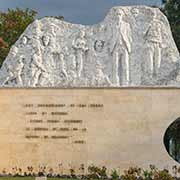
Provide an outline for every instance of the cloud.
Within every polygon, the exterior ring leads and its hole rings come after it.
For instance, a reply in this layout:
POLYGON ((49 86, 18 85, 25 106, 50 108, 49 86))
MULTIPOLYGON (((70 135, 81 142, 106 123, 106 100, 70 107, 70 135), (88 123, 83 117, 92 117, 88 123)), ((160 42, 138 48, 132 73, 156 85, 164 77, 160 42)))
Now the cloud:
POLYGON ((37 11, 39 15, 39 17, 48 16, 54 16, 63 15, 65 18, 65 20, 75 23, 88 24, 94 24, 99 22, 102 20, 109 9, 114 6, 129 5, 157 5, 157 6, 161 5, 161 0, 12 0, 14 1, 10 0, 3 1, 5 0, 0 0, 0 9, 1 11, 5 11, 9 8, 17 8, 15 7, 24 8, 29 8, 37 11))

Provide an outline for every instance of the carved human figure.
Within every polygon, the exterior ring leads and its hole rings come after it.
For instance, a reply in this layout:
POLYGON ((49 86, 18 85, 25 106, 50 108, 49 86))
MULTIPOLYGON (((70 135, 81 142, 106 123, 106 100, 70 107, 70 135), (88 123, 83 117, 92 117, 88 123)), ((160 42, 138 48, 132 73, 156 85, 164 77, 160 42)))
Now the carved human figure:
POLYGON ((105 62, 105 61, 108 57, 107 56, 108 52, 106 47, 105 49, 105 41, 101 40, 96 40, 94 44, 94 60, 96 61, 103 62, 101 63, 105 62))
POLYGON ((79 79, 81 76, 81 75, 83 68, 83 59, 85 58, 85 54, 89 49, 87 45, 87 41, 85 37, 85 35, 86 35, 84 30, 80 30, 79 35, 75 40, 74 39, 72 45, 76 52, 76 56, 77 72, 79 79))
POLYGON ((151 77, 157 75, 159 69, 161 65, 161 46, 162 42, 161 27, 161 22, 156 18, 156 14, 157 13, 153 12, 153 17, 152 21, 149 26, 148 29, 145 34, 144 39, 145 37, 145 42, 147 50, 146 54, 147 56, 147 58, 146 58, 148 62, 147 67, 149 67, 151 77))
POLYGON ((59 59, 57 60, 59 60, 57 65, 59 68, 59 72, 61 80, 67 80, 67 76, 68 77, 65 65, 64 54, 62 53, 59 54, 59 59))
POLYGON ((59 27, 58 26, 54 24, 50 24, 48 27, 48 32, 51 33, 55 38, 57 30, 59 30, 59 27))
POLYGON ((134 18, 136 19, 138 17, 139 13, 139 9, 137 7, 133 7, 131 10, 131 14, 132 13, 134 18))
POLYGON ((17 54, 18 54, 19 50, 18 47, 14 46, 12 46, 11 50, 10 48, 10 53, 9 53, 7 58, 9 63, 11 63, 11 64, 15 62, 14 59, 15 59, 17 54))
POLYGON ((15 75, 14 75, 16 78, 17 84, 18 86, 22 86, 23 85, 22 78, 22 76, 21 78, 23 70, 25 58, 22 56, 21 55, 17 62, 17 66, 15 68, 15 75))
POLYGON ((31 26, 32 30, 31 28, 32 35, 30 39, 29 37, 29 43, 27 43, 31 45, 29 46, 33 48, 33 53, 35 53, 39 50, 37 49, 40 49, 42 45, 41 46, 42 42, 41 44, 42 40, 41 35, 42 35, 41 26, 42 25, 40 21, 39 20, 35 20, 33 23, 32 28, 31 26))
POLYGON ((103 40, 99 40, 99 39, 95 41, 94 46, 94 57, 95 55, 94 60, 96 61, 103 62, 101 63, 105 62, 105 60, 109 57, 107 56, 108 52, 108 48, 105 48, 105 41, 103 40))
POLYGON ((28 42, 28 38, 25 36, 23 36, 21 42, 21 44, 25 46, 27 43, 28 42))
POLYGON ((143 20, 144 16, 139 10, 137 7, 133 7, 131 10, 132 16, 133 17, 132 20, 133 18, 132 24, 134 27, 133 31, 136 33, 137 33, 138 38, 142 36, 141 34, 144 27, 145 26, 141 26, 143 25, 143 20))
POLYGON ((9 54, 7 58, 8 60, 7 62, 6 60, 3 64, 2 69, 4 72, 9 72, 13 67, 14 61, 13 60, 15 59, 18 52, 18 48, 16 46, 12 46, 12 47, 9 54))
POLYGON ((18 48, 16 46, 12 46, 12 49, 11 47, 10 52, 7 58, 8 60, 3 63, 1 70, 0 81, 2 85, 6 85, 8 82, 12 80, 12 77, 14 77, 13 69, 15 65, 15 63, 14 62, 16 61, 13 61, 16 57, 17 52, 18 54, 18 48))
POLYGON ((180 71, 178 71, 176 75, 176 76, 175 80, 171 82, 172 84, 175 83, 176 85, 177 82, 180 83, 180 71))
POLYGON ((42 41, 44 46, 43 49, 44 49, 44 53, 45 57, 44 56, 45 62, 47 59, 47 62, 45 63, 47 63, 52 67, 54 68, 55 66, 55 62, 53 58, 53 54, 57 52, 58 52, 58 50, 56 46, 56 42, 54 41, 56 41, 55 37, 48 33, 49 34, 45 34, 42 38, 42 41))
MULTIPOLYGON (((27 36, 25 35, 23 36, 22 36, 18 45, 19 48, 23 48, 28 44, 28 40, 29 40, 27 36)), ((26 46, 26 48, 27 48, 27 47, 26 46)))
POLYGON ((43 58, 45 62, 45 65, 46 63, 49 67, 48 66, 49 70, 55 71, 54 70, 55 67, 56 69, 55 65, 56 67, 55 59, 54 61, 53 55, 57 50, 57 48, 55 46, 55 40, 54 36, 53 36, 48 33, 46 34, 42 37, 42 42, 44 46, 43 49, 44 52, 43 53, 44 57, 43 58))
POLYGON ((22 76, 21 78, 22 74, 22 73, 24 65, 24 59, 26 59, 22 56, 20 56, 17 61, 16 64, 15 64, 13 69, 9 68, 8 70, 9 76, 7 76, 7 77, 4 81, 3 83, 4 85, 7 84, 13 80, 17 81, 16 82, 17 87, 18 86, 22 86, 23 85, 22 76))
POLYGON ((70 61, 68 65, 68 72, 67 70, 68 76, 68 82, 70 86, 75 86, 76 84, 77 77, 76 64, 76 58, 72 53, 69 57, 70 61))
POLYGON ((45 35, 42 37, 42 41, 44 46, 48 46, 50 42, 50 36, 49 35, 45 35))
POLYGON ((111 72, 112 68, 111 67, 111 62, 109 60, 110 58, 109 53, 109 49, 107 45, 107 42, 106 41, 101 39, 97 39, 94 44, 94 48, 93 48, 94 50, 92 54, 92 57, 94 58, 92 58, 94 62, 92 62, 96 64, 96 62, 98 62, 106 66, 104 68, 103 70, 105 74, 106 73, 109 78, 112 79, 111 72))
POLYGON ((106 42, 104 41, 106 40, 103 40, 99 39, 95 41, 94 46, 94 51, 95 59, 99 61, 99 62, 102 61, 105 63, 106 60, 109 59, 108 55, 109 51, 107 50, 109 50, 106 42))
POLYGON ((30 63, 31 74, 31 78, 29 84, 29 85, 33 87, 37 86, 37 84, 38 84, 40 80, 40 76, 41 76, 43 72, 46 72, 46 68, 45 70, 42 60, 41 52, 39 51, 37 52, 33 55, 31 65, 30 63))
POLYGON ((42 83, 47 86, 53 86, 58 82, 59 78, 60 77, 58 73, 56 73, 57 71, 56 62, 59 58, 60 57, 55 54, 58 54, 58 48, 56 47, 55 38, 52 34, 47 33, 42 37, 42 41, 44 46, 42 47, 43 51, 43 61, 46 71, 45 73, 44 71, 41 79, 41 83, 42 83))
POLYGON ((124 13, 123 10, 119 9, 117 11, 117 22, 115 30, 115 32, 113 32, 113 36, 112 40, 110 44, 110 53, 111 53, 113 57, 113 61, 112 74, 113 83, 115 86, 124 85, 129 85, 130 81, 130 55, 131 51, 132 35, 131 29, 129 24, 123 20, 124 13))
POLYGON ((139 29, 140 33, 142 31, 141 28, 144 28, 142 26, 144 15, 139 9, 140 8, 134 7, 132 7, 131 11, 134 21, 133 22, 135 26, 135 28, 139 29))
POLYGON ((31 30, 35 37, 36 36, 40 36, 41 32, 41 25, 42 25, 40 21, 41 20, 35 20, 33 23, 33 25, 31 30))
POLYGON ((29 39, 29 43, 27 44, 29 44, 29 48, 27 47, 26 47, 30 52, 32 54, 36 53, 38 50, 42 48, 42 44, 41 41, 42 41, 40 37, 33 37, 29 39))
POLYGON ((98 53, 102 52, 102 51, 104 47, 105 41, 101 40, 96 40, 94 44, 94 47, 95 51, 100 52, 98 53))
POLYGON ((97 61, 95 73, 92 80, 92 85, 95 86, 100 86, 98 87, 105 86, 111 86, 112 84, 107 75, 104 74, 103 70, 104 66, 98 62, 97 61))

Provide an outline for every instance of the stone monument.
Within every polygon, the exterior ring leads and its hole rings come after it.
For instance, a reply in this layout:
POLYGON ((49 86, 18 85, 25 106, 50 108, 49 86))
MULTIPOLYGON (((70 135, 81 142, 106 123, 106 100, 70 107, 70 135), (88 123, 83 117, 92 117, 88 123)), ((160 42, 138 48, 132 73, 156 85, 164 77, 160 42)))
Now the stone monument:
POLYGON ((3 87, 106 87, 161 86, 180 86, 179 76, 180 72, 179 66, 180 60, 179 53, 176 47, 171 33, 169 24, 166 18, 159 9, 142 6, 133 6, 131 7, 116 7, 112 8, 104 20, 99 24, 91 26, 87 26, 72 24, 53 18, 45 18, 37 20, 30 25, 28 27, 11 49, 8 56, 4 62, 0 71, 0 86, 3 87))
POLYGON ((180 116, 180 56, 173 39, 168 21, 159 9, 142 6, 134 6, 130 7, 115 7, 111 9, 103 21, 97 25, 87 26, 72 24, 53 18, 44 18, 33 22, 25 31, 11 49, 0 70, 0 92, 0 111, 1 115, 0 122, 0 170, 4 175, 9 174, 13 170, 12 174, 27 172, 27 174, 39 174, 43 175, 54 174, 62 175, 75 173, 81 175, 86 174, 89 166, 93 164, 100 167, 105 166, 109 169, 119 168, 122 170, 134 166, 146 168, 152 163, 158 167, 170 169, 176 162, 169 156, 163 143, 164 134, 171 123, 180 116))

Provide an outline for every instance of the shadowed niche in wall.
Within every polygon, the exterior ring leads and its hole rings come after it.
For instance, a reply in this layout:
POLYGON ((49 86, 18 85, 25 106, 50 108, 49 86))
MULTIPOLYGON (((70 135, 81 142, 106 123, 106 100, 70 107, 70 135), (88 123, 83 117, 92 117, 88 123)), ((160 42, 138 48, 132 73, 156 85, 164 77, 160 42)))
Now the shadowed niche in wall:
POLYGON ((164 144, 166 149, 168 153, 173 159, 179 163, 180 163, 180 132, 179 134, 180 130, 180 117, 178 118, 172 123, 170 125, 167 129, 164 136, 164 144))

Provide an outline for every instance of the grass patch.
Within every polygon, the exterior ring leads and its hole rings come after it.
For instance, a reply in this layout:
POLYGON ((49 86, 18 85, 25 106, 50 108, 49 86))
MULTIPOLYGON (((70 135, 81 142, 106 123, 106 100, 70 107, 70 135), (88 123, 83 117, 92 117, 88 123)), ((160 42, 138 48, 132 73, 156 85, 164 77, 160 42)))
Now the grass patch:
POLYGON ((0 177, 0 180, 35 180, 35 178, 33 177, 0 177))
MULTIPOLYGON (((35 177, 0 177, 0 180, 35 180, 35 177)), ((76 180, 72 178, 71 179, 61 178, 60 178, 47 178, 47 180, 76 180)))

